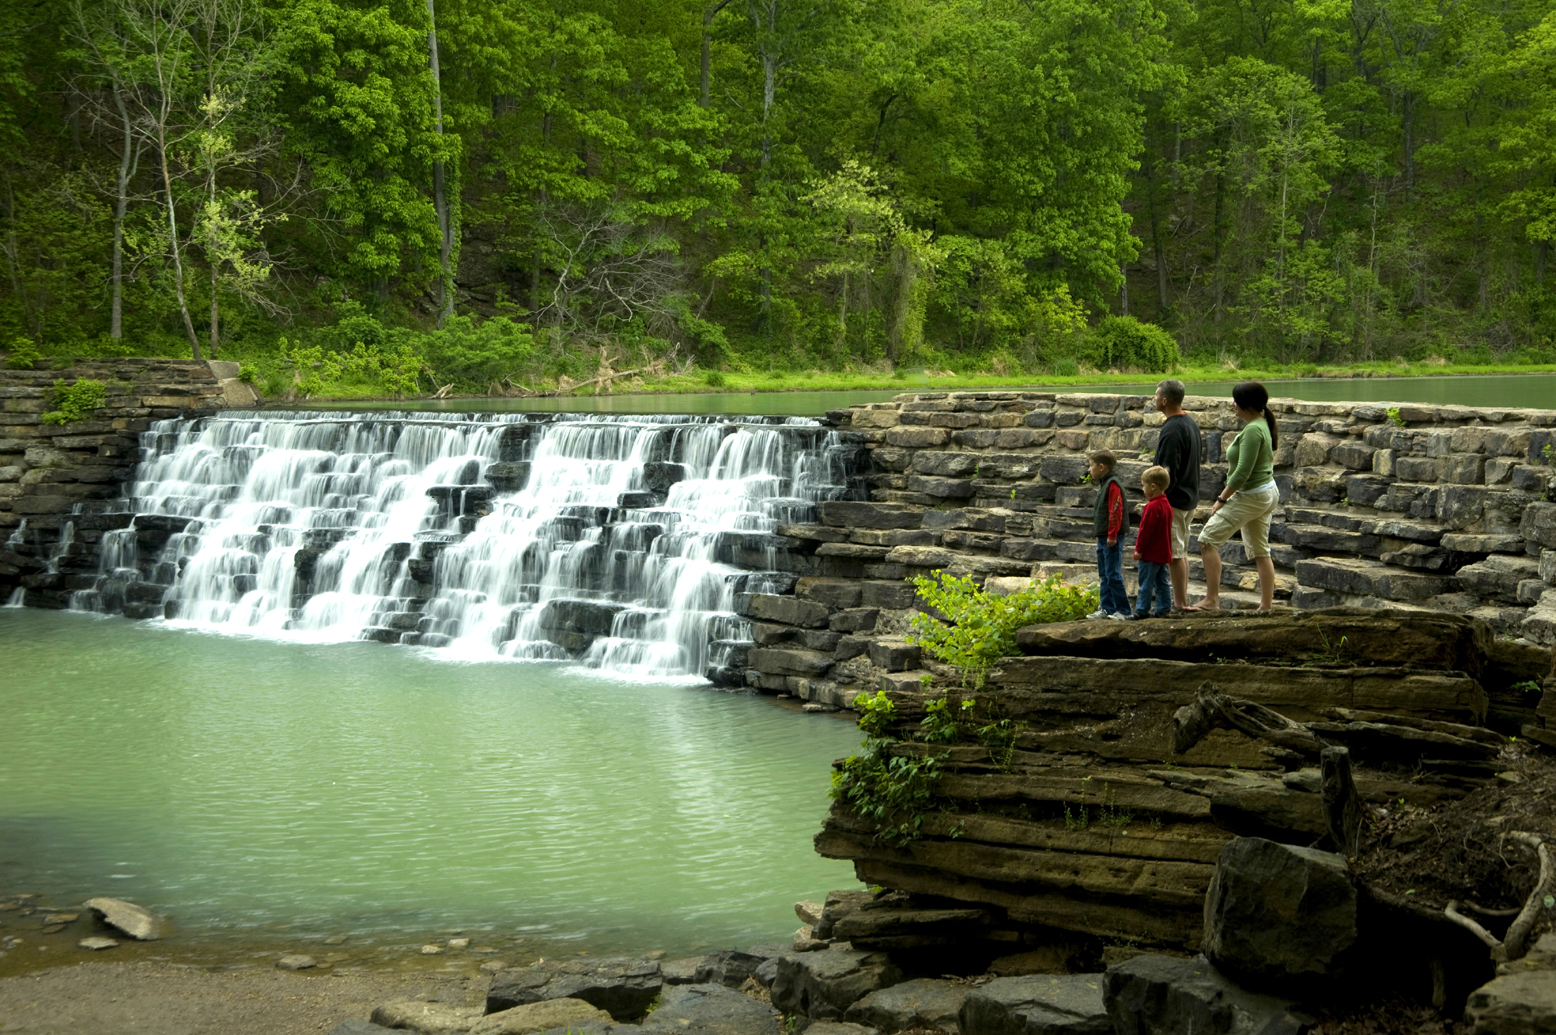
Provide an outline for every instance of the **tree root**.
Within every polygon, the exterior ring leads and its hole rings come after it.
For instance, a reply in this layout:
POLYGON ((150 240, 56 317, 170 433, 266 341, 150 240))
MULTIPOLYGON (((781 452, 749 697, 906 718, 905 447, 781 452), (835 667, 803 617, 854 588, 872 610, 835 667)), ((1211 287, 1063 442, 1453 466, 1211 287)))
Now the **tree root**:
MULTIPOLYGON (((1470 931, 1490 949, 1493 961, 1499 963, 1515 961, 1522 958, 1528 951, 1528 937, 1544 906, 1544 898, 1551 893, 1556 877, 1556 870, 1550 850, 1539 836, 1523 832, 1508 833, 1508 838, 1529 847, 1537 854, 1540 864, 1539 876, 1533 889, 1503 939, 1498 939, 1483 926, 1459 911, 1460 902, 1451 900, 1444 910, 1444 915, 1451 921, 1470 931)), ((1485 915, 1491 915, 1489 911, 1470 906, 1485 915)))

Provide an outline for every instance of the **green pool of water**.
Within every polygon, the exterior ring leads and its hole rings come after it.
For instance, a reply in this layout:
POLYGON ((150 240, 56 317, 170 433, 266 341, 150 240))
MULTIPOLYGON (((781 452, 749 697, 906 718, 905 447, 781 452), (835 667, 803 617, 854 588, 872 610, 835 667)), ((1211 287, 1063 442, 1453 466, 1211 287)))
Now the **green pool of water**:
POLYGON ((856 885, 850 866, 817 857, 810 844, 828 805, 829 763, 857 746, 859 731, 837 717, 798 713, 768 700, 682 685, 627 681, 556 663, 452 663, 378 644, 303 645, 206 634, 83 615, 0 608, 0 895, 39 890, 60 907, 96 894, 133 899, 168 914, 186 931, 376 937, 447 930, 506 932, 597 951, 767 943, 794 929, 793 901, 856 885))
MULTIPOLYGON (((821 417, 829 409, 844 408, 852 404, 888 401, 904 392, 944 391, 930 383, 911 384, 885 391, 859 391, 621 395, 531 399, 418 400, 408 403, 308 403, 306 408, 383 409, 413 409, 437 412, 533 412, 761 414, 821 417)), ((1319 379, 1266 382, 1273 396, 1325 401, 1359 401, 1420 402, 1495 407, 1556 408, 1556 374, 1351 379, 1319 379)), ((1154 391, 1155 380, 1132 385, 1027 386, 1027 390, 1145 394, 1154 391)), ((1189 383, 1190 395, 1229 396, 1236 380, 1189 383)), ((990 391, 1020 390, 1004 386, 990 391)))

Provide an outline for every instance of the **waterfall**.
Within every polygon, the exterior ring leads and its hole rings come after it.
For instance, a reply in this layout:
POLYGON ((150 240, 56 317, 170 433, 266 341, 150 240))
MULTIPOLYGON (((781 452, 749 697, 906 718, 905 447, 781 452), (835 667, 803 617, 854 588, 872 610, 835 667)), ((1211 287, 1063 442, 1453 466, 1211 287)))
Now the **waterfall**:
POLYGON ((135 515, 126 527, 105 532, 100 539, 98 576, 71 599, 75 609, 115 611, 201 629, 319 642, 365 639, 435 650, 457 659, 568 660, 633 676, 706 678, 729 683, 742 667, 751 628, 736 612, 737 593, 784 591, 793 584, 777 525, 813 521, 817 502, 857 494, 848 479, 856 450, 819 422, 797 418, 516 414, 482 415, 272 413, 158 421, 142 437, 142 458, 122 509, 135 515))

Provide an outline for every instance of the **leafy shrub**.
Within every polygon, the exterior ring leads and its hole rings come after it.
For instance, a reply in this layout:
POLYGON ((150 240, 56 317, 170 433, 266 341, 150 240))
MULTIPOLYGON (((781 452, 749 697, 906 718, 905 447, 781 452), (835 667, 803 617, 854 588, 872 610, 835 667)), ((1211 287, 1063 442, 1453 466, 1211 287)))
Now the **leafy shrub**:
POLYGON ((91 416, 106 400, 106 385, 100 381, 82 378, 69 385, 62 379, 56 379, 52 388, 52 402, 56 409, 41 414, 42 422, 49 424, 64 424, 83 420, 91 416))
POLYGON ((1065 358, 1058 360, 1052 364, 1051 371, 1055 376, 1068 377, 1076 377, 1081 373, 1079 365, 1074 359, 1065 358))
POLYGON ((422 365, 421 357, 406 345, 393 352, 381 345, 367 345, 359 341, 350 352, 332 353, 319 346, 306 347, 283 338, 279 346, 283 359, 290 362, 296 372, 292 385, 303 396, 347 394, 416 394, 419 390, 417 378, 422 365))
POLYGON ((9 345, 7 364, 10 368, 28 370, 33 369, 35 365, 42 357, 37 345, 32 339, 25 336, 16 336, 9 345))
POLYGON ((727 380, 723 372, 716 370, 710 370, 705 373, 703 380, 708 387, 717 388, 722 388, 726 386, 727 380))
POLYGON ((899 846, 920 837, 924 814, 934 801, 943 756, 929 755, 907 756, 890 752, 890 742, 867 743, 869 749, 865 753, 845 759, 833 778, 832 794, 858 816, 876 822, 876 841, 899 846))
POLYGON ((1171 334, 1159 326, 1142 322, 1131 316, 1108 316, 1089 335, 1089 351, 1099 368, 1131 368, 1153 372, 1167 372, 1179 359, 1179 348, 1171 334))
POLYGON ((1099 606, 1099 589, 1066 584, 1056 574, 1030 590, 1002 597, 988 594, 969 577, 950 576, 939 570, 913 579, 919 598, 949 621, 942 621, 922 612, 913 615, 911 641, 919 645, 937 659, 962 669, 964 686, 970 677, 974 685, 982 687, 988 668, 999 659, 1016 653, 1015 633, 1022 626, 1082 618, 1099 606))
POLYGON ((413 348, 419 346, 428 367, 435 371, 440 380, 483 390, 492 382, 518 374, 533 361, 534 343, 532 328, 503 316, 477 322, 468 316, 450 315, 442 329, 425 333, 417 343, 405 343, 413 348))

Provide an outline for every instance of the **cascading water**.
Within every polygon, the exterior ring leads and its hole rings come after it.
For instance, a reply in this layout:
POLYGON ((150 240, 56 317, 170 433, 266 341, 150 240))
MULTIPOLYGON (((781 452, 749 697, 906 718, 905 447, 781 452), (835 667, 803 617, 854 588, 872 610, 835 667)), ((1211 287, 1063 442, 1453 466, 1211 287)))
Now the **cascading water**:
POLYGON ((262 636, 328 641, 363 638, 435 649, 460 658, 566 659, 637 676, 703 676, 725 683, 740 669, 750 627, 735 612, 735 594, 787 589, 775 525, 812 520, 817 502, 849 495, 850 448, 826 427, 806 419, 537 415, 438 417, 412 413, 366 415, 293 413, 160 421, 142 437, 143 456, 128 502, 131 526, 103 534, 96 584, 75 594, 72 606, 262 636))

